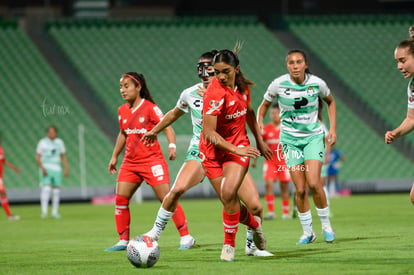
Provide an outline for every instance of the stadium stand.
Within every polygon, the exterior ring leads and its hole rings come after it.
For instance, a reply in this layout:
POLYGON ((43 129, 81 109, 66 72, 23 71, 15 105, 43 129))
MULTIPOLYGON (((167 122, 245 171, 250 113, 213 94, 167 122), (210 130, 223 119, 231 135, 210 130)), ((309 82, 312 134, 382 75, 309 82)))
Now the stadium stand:
POLYGON ((85 129, 85 135, 86 175, 85 182, 89 188, 113 185, 114 177, 108 175, 106 169, 112 148, 112 142, 94 123, 71 94, 32 43, 25 33, 14 24, 2 24, 0 28, 0 53, 2 57, 0 64, 0 98, 2 143, 8 159, 22 170, 20 175, 6 169, 4 178, 9 191, 37 193, 36 188, 38 184, 38 171, 35 156, 37 142, 46 135, 46 127, 51 124, 56 125, 58 129, 58 136, 62 138, 66 144, 70 173, 70 177, 64 180, 64 187, 68 189, 79 189, 81 181, 80 171, 78 129, 79 125, 83 125, 85 129))

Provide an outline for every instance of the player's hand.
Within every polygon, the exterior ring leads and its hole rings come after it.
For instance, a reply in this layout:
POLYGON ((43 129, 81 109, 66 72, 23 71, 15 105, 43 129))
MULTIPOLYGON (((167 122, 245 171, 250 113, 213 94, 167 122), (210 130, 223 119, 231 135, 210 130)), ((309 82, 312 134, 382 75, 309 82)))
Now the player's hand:
POLYGON ((112 175, 116 173, 117 171, 117 167, 116 169, 117 163, 117 158, 111 158, 111 159, 108 166, 108 172, 112 175))
POLYGON ((174 148, 169 148, 168 150, 168 154, 169 160, 175 160, 177 155, 176 153, 176 149, 174 148))
POLYGON ((141 139, 141 142, 143 142, 143 144, 149 147, 149 146, 153 146, 155 142, 157 139, 157 133, 153 132, 155 131, 150 130, 149 132, 145 133, 141 139))
POLYGON ((273 152, 266 143, 262 140, 257 143, 257 145, 258 149, 265 158, 267 160, 272 160, 273 156, 273 152))
POLYGON ((395 133, 391 131, 387 131, 385 134, 385 143, 388 144, 392 143, 394 140, 396 136, 396 134, 395 133))
POLYGON ((19 168, 15 168, 14 171, 19 174, 21 173, 19 172, 21 172, 19 168))
POLYGON ((335 144, 337 140, 336 131, 334 131, 330 130, 329 133, 328 138, 328 142, 329 140, 330 145, 334 145, 335 144))
POLYGON ((237 147, 237 148, 234 153, 235 154, 239 156, 247 157, 251 157, 256 158, 260 156, 260 152, 257 148, 249 146, 245 146, 247 147, 237 147))
POLYGON ((68 169, 65 169, 64 172, 64 177, 68 177, 69 176, 69 172, 68 169))

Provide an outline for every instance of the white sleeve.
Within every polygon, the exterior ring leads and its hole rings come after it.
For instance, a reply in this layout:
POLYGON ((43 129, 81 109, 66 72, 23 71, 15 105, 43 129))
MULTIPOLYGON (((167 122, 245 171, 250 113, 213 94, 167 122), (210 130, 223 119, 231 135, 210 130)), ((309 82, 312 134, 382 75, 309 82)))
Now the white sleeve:
POLYGON ((409 83, 407 90, 408 100, 408 108, 410 109, 414 109, 414 82, 413 80, 414 78, 412 78, 409 83))
POLYGON ((321 79, 319 86, 319 93, 322 99, 323 98, 324 98, 330 95, 330 90, 326 83, 326 82, 321 79))
POLYGON ((61 149, 60 147, 61 151, 61 154, 65 154, 66 152, 65 144, 64 143, 62 139, 60 143, 61 149))
POLYGON ((42 152, 42 147, 43 143, 42 140, 40 140, 37 145, 36 152, 37 154, 41 154, 42 152))
POLYGON ((190 112, 189 111, 189 107, 188 100, 187 100, 185 91, 183 91, 180 96, 176 104, 176 107, 182 111, 186 113, 190 112))
POLYGON ((277 99, 278 84, 279 83, 275 80, 274 79, 268 87, 266 92, 265 93, 263 98, 267 101, 272 103, 275 98, 277 99))

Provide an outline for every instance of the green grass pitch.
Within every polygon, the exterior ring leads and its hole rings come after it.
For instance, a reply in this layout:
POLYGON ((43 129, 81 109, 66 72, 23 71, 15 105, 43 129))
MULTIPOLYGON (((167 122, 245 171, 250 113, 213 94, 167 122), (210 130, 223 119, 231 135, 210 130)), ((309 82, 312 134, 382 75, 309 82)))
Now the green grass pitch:
MULTIPOLYGON (((34 205, 12 206, 12 212, 21 215, 22 220, 15 222, 8 221, 2 212, 0 223, 0 274, 200 274, 373 274, 414 274, 414 208, 409 200, 408 194, 383 194, 379 195, 356 195, 331 200, 331 208, 334 215, 331 221, 338 239, 332 244, 328 244, 323 241, 319 220, 312 206, 314 229, 318 237, 315 243, 299 247, 295 244, 301 234, 299 219, 264 221, 264 228, 268 243, 268 248, 275 256, 266 258, 248 257, 244 255, 246 229, 241 225, 237 234, 235 263, 226 263, 219 260, 223 238, 221 215, 221 205, 218 199, 203 199, 197 200, 183 199, 181 203, 185 211, 189 225, 190 232, 197 240, 197 247, 188 251, 178 251, 179 237, 172 220, 159 241, 161 252, 160 260, 153 268, 138 270, 129 263, 124 252, 104 252, 105 248, 115 243, 117 239, 113 215, 114 207, 109 205, 97 206, 86 204, 63 204, 61 208, 62 220, 40 219, 40 206, 34 205)), ((131 236, 143 233, 150 229, 160 204, 155 201, 146 201, 142 204, 131 204, 131 236)), ((280 212, 280 198, 276 199, 276 210, 280 212)))

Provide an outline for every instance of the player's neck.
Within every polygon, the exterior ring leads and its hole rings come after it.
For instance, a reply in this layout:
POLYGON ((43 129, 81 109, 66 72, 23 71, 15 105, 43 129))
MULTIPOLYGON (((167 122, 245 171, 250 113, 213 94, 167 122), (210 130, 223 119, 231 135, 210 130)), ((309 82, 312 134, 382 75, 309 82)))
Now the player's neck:
POLYGON ((140 104, 144 99, 140 97, 137 97, 134 101, 130 102, 130 109, 134 109, 138 106, 140 105, 140 104))

